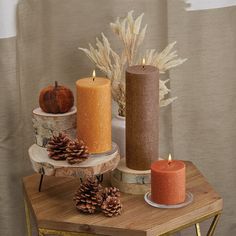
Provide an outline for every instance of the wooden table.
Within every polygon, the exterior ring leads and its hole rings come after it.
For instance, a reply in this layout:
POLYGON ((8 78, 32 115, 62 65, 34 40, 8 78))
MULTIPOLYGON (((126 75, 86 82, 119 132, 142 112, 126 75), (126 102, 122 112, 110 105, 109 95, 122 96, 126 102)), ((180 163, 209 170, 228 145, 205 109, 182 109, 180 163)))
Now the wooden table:
POLYGON ((221 198, 213 189, 196 167, 190 162, 186 162, 187 168, 187 190, 193 193, 194 197, 193 203, 183 208, 177 209, 160 209, 154 208, 145 203, 143 196, 139 195, 122 194, 121 198, 123 205, 123 212, 121 216, 110 218, 106 217, 101 214, 89 215, 82 214, 77 211, 73 205, 72 200, 75 191, 79 185, 79 180, 74 178, 66 178, 62 177, 46 176, 44 181, 42 192, 38 192, 38 182, 40 178, 40 174, 35 174, 23 178, 23 186, 25 198, 26 217, 28 228, 28 235, 31 235, 30 213, 35 218, 38 230, 40 236, 44 236, 50 234, 63 236, 92 235, 100 234, 103 235, 146 236, 169 235, 192 225, 196 226, 196 234, 200 236, 200 222, 213 217, 212 223, 207 235, 209 236, 213 235, 223 207, 223 202, 221 198))

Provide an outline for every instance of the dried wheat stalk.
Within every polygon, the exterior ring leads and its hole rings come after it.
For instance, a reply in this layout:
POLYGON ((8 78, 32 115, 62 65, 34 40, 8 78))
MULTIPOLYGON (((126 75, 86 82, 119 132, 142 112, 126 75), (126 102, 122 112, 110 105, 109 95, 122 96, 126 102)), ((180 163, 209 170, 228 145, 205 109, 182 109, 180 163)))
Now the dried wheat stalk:
MULTIPOLYGON (((104 72, 111 81, 112 87, 112 93, 113 99, 119 104, 119 115, 125 116, 125 70, 127 66, 139 64, 141 56, 139 51, 145 37, 147 25, 141 28, 142 19, 144 14, 142 14, 135 19, 133 16, 133 11, 130 11, 125 18, 122 19, 118 17, 115 22, 110 24, 112 30, 120 39, 123 44, 123 49, 120 55, 113 50, 106 36, 102 32, 101 39, 96 38, 96 48, 89 44, 89 48, 80 48, 102 72, 104 72)), ((171 68, 178 66, 185 62, 187 59, 178 58, 176 51, 171 51, 176 43, 175 42, 168 45, 162 52, 158 53, 155 49, 147 50, 144 56, 146 60, 146 64, 153 65, 159 69, 160 73, 164 73, 171 68)), ((170 91, 166 85, 169 80, 164 81, 160 80, 160 107, 166 106, 175 100, 177 98, 166 98, 170 91)))

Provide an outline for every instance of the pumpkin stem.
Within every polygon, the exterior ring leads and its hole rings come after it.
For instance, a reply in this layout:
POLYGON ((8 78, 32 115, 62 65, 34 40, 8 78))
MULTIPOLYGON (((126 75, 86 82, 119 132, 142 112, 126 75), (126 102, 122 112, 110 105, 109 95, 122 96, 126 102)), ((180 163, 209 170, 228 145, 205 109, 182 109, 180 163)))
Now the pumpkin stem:
POLYGON ((59 82, 55 81, 55 88, 58 87, 58 83, 59 82))

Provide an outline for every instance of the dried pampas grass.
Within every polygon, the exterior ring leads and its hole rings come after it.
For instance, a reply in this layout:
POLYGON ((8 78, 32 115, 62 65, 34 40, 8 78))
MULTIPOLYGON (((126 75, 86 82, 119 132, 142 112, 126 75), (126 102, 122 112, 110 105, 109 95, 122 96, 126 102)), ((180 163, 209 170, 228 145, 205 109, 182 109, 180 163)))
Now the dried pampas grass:
MULTIPOLYGON (((187 59, 178 58, 177 52, 173 49, 176 43, 176 41, 168 45, 162 52, 158 53, 156 49, 146 50, 145 55, 140 55, 140 48, 145 38, 147 26, 141 27, 142 21, 144 14, 142 14, 135 19, 133 16, 133 11, 130 11, 125 18, 122 19, 118 17, 114 23, 109 23, 112 30, 120 39, 123 45, 123 51, 118 55, 112 48, 106 36, 102 33, 100 38, 102 39, 96 38, 96 48, 89 44, 89 48, 80 48, 100 70, 105 73, 107 77, 111 80, 112 88, 112 94, 114 101, 118 102, 119 110, 119 115, 125 116, 125 69, 129 66, 137 64, 140 64, 140 58, 146 58, 146 64, 155 66, 159 69, 160 73, 164 73, 170 69, 184 63, 187 59)), ((176 98, 167 98, 170 91, 166 85, 169 80, 160 80, 160 107, 166 106, 173 102, 176 98)))

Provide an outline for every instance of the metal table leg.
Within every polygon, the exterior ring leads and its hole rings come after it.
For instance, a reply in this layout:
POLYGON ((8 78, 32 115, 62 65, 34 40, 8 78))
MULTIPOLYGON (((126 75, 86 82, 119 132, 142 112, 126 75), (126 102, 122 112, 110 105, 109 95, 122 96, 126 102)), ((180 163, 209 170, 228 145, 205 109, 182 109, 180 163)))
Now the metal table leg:
POLYGON ((99 175, 96 176, 96 177, 99 182, 102 183, 103 181, 103 174, 99 175))
POLYGON ((62 236, 95 236, 95 234, 86 233, 80 232, 75 232, 63 231, 55 230, 51 229, 39 228, 39 236, 53 235, 62 236))
POLYGON ((209 229, 207 233, 207 236, 213 236, 215 229, 220 217, 220 214, 219 214, 215 216, 209 229))
POLYGON ((41 175, 39 184, 38 191, 41 192, 42 185, 45 172, 43 166, 40 170, 40 173, 41 175))
POLYGON ((201 236, 200 224, 198 223, 195 224, 196 234, 197 236, 201 236))
POLYGON ((207 236, 213 236, 214 234, 215 229, 219 220, 221 213, 222 212, 217 212, 216 214, 212 214, 209 218, 209 216, 207 216, 197 219, 195 220, 197 221, 184 225, 183 225, 175 229, 170 232, 167 232, 161 235, 162 236, 168 236, 173 235, 173 233, 179 232, 184 229, 191 226, 195 226, 196 234, 197 236, 201 236, 200 223, 210 218, 210 217, 214 217, 210 227, 208 231, 207 236))
POLYGON ((26 199, 24 199, 25 213, 26 218, 27 230, 28 236, 32 236, 32 231, 30 219, 30 212, 26 199))

